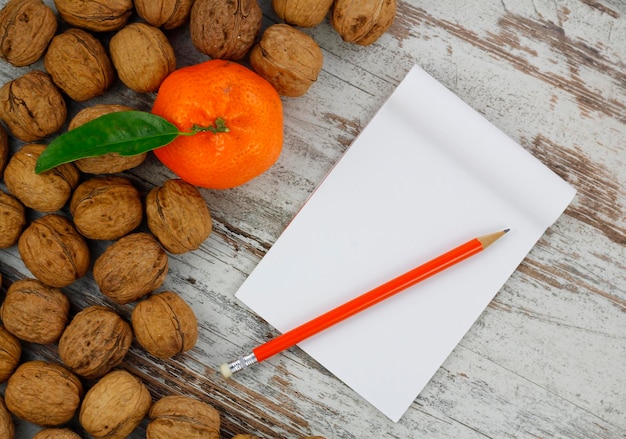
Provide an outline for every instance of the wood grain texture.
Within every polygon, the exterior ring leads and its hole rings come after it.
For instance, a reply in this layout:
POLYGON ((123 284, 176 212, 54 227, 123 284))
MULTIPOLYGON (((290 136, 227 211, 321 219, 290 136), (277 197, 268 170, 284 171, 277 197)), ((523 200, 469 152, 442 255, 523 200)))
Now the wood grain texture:
MULTIPOLYGON (((201 324, 197 348, 167 361, 153 358, 134 345, 122 366, 145 380, 154 398, 173 393, 191 395, 214 405, 222 414, 224 439, 245 431, 263 438, 297 438, 314 433, 329 438, 626 438, 626 122, 626 4, 621 0, 438 0, 400 0, 393 28, 371 47, 344 44, 327 22, 306 31, 321 45, 326 60, 318 80, 305 96, 285 100, 285 149, 274 168, 245 186, 225 191, 201 190, 214 219, 214 232, 197 252, 170 257, 170 272, 163 288, 177 291, 191 304, 201 324), (415 63, 423 68, 577 189, 577 196, 561 218, 543 236, 399 422, 394 424, 297 348, 264 362, 261 366, 226 383, 215 371, 215 367, 275 335, 273 328, 234 299, 235 292, 323 178, 415 63)), ((75 311, 90 304, 112 305, 128 320, 133 305, 115 306, 105 300, 89 275, 66 288, 75 311)), ((134 94, 117 83, 109 95, 70 106, 70 117, 84 106, 107 101, 149 110, 154 94, 134 94)), ((150 155, 145 165, 127 174, 143 193, 173 176, 150 155)), ((176 48, 179 68, 206 59, 190 44, 188 27, 167 33, 176 48)), ((0 251, 0 269, 6 285, 28 274, 15 248, 0 251)), ((25 357, 59 361, 55 345, 25 345, 25 357)), ((1 84, 26 71, 1 62, 1 84)), ((261 0, 265 27, 278 21, 268 0, 261 0)), ((30 437, 39 428, 19 421, 16 437, 30 437)), ((106 242, 92 245, 93 259, 104 250, 106 242)), ((130 437, 145 437, 145 421, 130 437)), ((76 420, 71 425, 86 438, 76 420)), ((22 145, 12 140, 13 151, 22 145)))

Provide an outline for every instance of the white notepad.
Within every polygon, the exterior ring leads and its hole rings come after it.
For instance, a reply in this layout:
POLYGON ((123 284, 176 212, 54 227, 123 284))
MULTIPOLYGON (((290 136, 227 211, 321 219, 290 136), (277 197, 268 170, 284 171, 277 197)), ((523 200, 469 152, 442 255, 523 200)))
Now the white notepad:
POLYGON ((375 287, 475 237, 508 228, 512 230, 484 252, 410 288, 388 300, 299 344, 301 348, 392 420, 397 422, 543 233, 559 217, 575 195, 574 189, 420 68, 414 67, 308 200, 241 287, 236 296, 282 333, 375 287))

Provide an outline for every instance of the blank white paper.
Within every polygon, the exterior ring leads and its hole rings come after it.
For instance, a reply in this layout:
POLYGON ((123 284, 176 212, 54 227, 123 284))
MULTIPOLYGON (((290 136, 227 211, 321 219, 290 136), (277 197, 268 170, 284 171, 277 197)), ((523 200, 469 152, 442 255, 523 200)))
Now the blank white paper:
POLYGON ((424 71, 414 67, 326 177, 237 292, 236 297, 283 333, 473 238, 507 228, 512 230, 483 252, 299 344, 301 348, 393 421, 397 422, 547 228, 560 216, 576 194, 573 188, 424 71))

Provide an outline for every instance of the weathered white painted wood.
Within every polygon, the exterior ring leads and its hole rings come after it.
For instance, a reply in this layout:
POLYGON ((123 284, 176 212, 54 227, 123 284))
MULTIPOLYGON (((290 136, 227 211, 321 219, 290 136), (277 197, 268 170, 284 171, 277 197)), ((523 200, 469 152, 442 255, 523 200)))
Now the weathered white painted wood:
MULTIPOLYGON (((304 97, 285 100, 285 148, 277 164, 269 172, 243 187, 224 191, 202 191, 214 217, 214 232, 197 253, 171 257, 171 271, 163 288, 177 290, 192 305, 201 323, 200 339, 194 351, 171 360, 156 360, 134 345, 123 366, 145 379, 155 399, 169 393, 190 394, 215 405, 224 417, 223 438, 245 431, 263 438, 293 438, 315 433, 330 438, 396 437, 401 438, 524 438, 529 437, 626 438, 626 188, 626 3, 620 0, 476 0, 471 2, 408 0, 399 2, 398 15, 392 29, 375 44, 365 48, 343 43, 327 22, 306 31, 320 43, 326 60, 318 81, 304 97), (214 367, 273 335, 273 329, 234 299, 234 293, 329 170, 415 62, 422 67, 579 190, 573 203, 530 253, 397 425, 389 421, 297 348, 275 358, 227 383, 214 373, 214 367)), ((143 192, 173 176, 151 157, 144 166, 128 174, 143 192)), ((107 303, 88 276, 65 289, 76 309, 92 303, 107 303)), ((154 95, 138 95, 117 84, 112 93, 82 105, 100 102, 121 102, 149 110, 154 95)), ((169 33, 177 49, 179 67, 207 59, 190 45, 187 28, 169 33)), ((0 271, 9 282, 28 274, 14 248, 0 252, 0 271)), ((25 357, 58 360, 55 346, 25 346, 25 357)), ((0 63, 0 81, 4 83, 26 71, 0 63)), ((261 0, 265 27, 277 21, 268 0, 261 0)), ((30 437, 37 428, 20 421, 17 437, 30 437)), ((131 306, 114 306, 128 318, 131 306)), ((105 243, 93 245, 94 257, 104 249, 105 243)), ((132 437, 144 437, 145 421, 132 437)), ((72 105, 71 115, 81 106, 72 105)))

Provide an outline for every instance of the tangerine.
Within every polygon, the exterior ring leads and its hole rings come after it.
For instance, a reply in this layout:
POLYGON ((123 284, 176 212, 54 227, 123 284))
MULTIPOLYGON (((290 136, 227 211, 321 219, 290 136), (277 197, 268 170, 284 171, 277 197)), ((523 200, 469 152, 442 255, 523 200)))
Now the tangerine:
POLYGON ((169 75, 160 86, 151 112, 173 123, 182 132, 192 131, 199 127, 204 127, 203 131, 190 135, 179 136, 169 144, 154 150, 155 155, 167 167, 182 179, 196 186, 215 189, 226 189, 241 185, 269 169, 279 157, 283 143, 283 113, 281 100, 277 92, 264 78, 242 65, 231 61, 212 59, 196 65, 180 68, 169 75))

